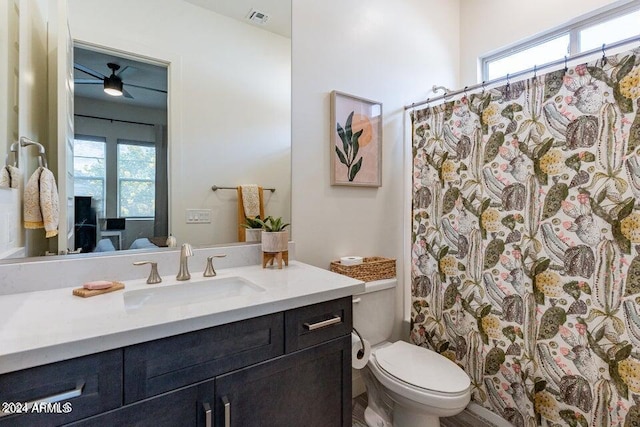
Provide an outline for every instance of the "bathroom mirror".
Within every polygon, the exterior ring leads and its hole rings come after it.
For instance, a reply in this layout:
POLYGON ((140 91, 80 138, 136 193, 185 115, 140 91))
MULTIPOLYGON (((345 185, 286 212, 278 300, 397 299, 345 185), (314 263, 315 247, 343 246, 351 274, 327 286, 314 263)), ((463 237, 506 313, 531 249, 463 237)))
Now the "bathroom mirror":
MULTIPOLYGON (((276 191, 265 191, 265 214, 290 220, 290 169, 291 47, 290 38, 291 0, 232 1, 228 0, 145 0, 141 1, 113 0, 107 9, 100 0, 68 0, 68 18, 70 31, 76 45, 115 52, 168 66, 168 114, 167 121, 168 151, 168 230, 179 243, 188 242, 197 247, 237 242, 237 185, 256 184, 276 191), (212 190, 213 186, 230 189, 212 190), (198 214, 198 221, 194 221, 194 212, 198 214)), ((57 171, 58 187, 66 185, 63 172, 57 171)), ((135 229, 135 218, 129 218, 125 229, 135 229)), ((48 149, 53 159, 57 147, 50 145, 48 149)), ((130 236, 125 239, 130 243, 135 236, 130 236)), ((101 74, 109 75, 106 66, 101 74)), ((102 116, 97 109, 93 115, 102 116)))

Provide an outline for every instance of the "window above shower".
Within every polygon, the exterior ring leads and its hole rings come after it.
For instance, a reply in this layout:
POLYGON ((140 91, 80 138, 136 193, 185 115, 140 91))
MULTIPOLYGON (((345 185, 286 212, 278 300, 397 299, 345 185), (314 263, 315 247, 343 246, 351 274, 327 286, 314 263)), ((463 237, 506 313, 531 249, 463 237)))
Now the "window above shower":
POLYGON ((482 81, 488 81, 538 66, 583 52, 599 48, 605 45, 640 35, 640 2, 635 1, 605 12, 579 20, 480 58, 482 69, 482 81))

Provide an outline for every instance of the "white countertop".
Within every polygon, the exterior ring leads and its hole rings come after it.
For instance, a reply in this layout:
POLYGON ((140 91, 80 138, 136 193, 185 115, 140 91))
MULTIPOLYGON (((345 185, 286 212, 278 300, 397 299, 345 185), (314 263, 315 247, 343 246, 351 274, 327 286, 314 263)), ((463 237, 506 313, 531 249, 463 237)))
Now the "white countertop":
POLYGON ((65 288, 0 296, 0 374, 187 332, 361 293, 365 288, 364 282, 291 260, 288 266, 280 270, 271 268, 264 269, 259 265, 218 270, 218 278, 240 276, 264 288, 264 292, 247 296, 241 296, 177 306, 162 306, 133 312, 125 310, 123 292, 155 286, 176 286, 210 279, 202 277, 202 272, 193 273, 189 282, 177 282, 174 276, 163 276, 163 284, 147 285, 145 279, 126 281, 124 290, 87 298, 73 297, 71 289, 81 287, 80 283, 65 288))

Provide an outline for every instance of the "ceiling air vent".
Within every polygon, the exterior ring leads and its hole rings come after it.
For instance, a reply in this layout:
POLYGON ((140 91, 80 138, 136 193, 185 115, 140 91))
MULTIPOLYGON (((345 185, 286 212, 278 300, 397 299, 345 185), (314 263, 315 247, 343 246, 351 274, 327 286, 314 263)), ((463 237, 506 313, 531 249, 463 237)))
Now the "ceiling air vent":
POLYGON ((248 20, 256 24, 264 25, 269 20, 269 16, 266 13, 258 11, 252 8, 247 16, 248 20))

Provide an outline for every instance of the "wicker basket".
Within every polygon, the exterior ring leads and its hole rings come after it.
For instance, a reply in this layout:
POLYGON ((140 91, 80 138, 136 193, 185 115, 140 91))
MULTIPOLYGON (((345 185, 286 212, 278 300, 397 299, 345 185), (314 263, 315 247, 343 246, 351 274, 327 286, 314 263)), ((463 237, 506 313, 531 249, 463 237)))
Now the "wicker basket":
POLYGON ((340 261, 334 261, 330 263, 330 270, 334 272, 367 282, 378 280, 394 278, 396 275, 396 260, 382 257, 365 257, 362 264, 350 266, 341 265, 340 261))

